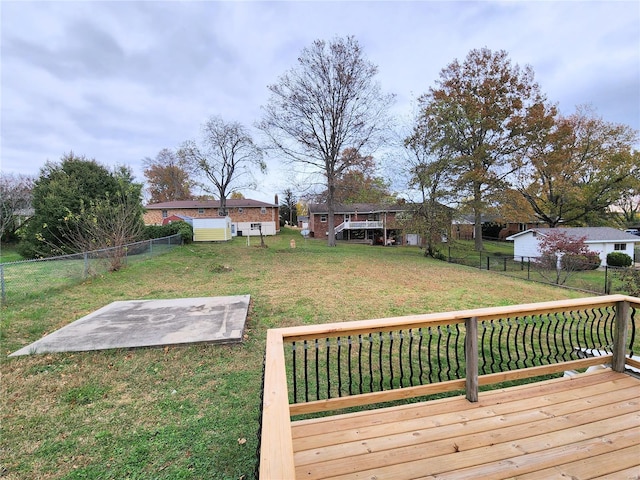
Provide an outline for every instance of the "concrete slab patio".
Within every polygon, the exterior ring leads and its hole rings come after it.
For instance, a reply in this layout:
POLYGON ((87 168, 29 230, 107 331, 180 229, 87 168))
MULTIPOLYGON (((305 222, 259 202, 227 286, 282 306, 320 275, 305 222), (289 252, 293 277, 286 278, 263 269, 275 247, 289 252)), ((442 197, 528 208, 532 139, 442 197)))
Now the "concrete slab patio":
POLYGON ((249 295, 239 296, 213 297, 150 300, 116 301, 11 354, 13 356, 56 352, 83 351, 123 348, 152 347, 198 343, 227 343, 240 342, 243 336, 250 299, 249 295))

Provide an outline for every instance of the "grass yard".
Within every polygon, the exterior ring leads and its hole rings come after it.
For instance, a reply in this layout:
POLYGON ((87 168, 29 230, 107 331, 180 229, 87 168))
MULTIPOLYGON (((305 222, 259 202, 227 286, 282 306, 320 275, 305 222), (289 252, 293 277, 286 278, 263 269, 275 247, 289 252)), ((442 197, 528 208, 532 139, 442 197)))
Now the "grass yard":
POLYGON ((266 330, 272 327, 373 318, 560 299, 580 294, 429 259, 413 246, 392 248, 342 244, 330 249, 323 240, 303 239, 296 231, 285 230, 280 236, 265 239, 270 248, 248 247, 242 237, 225 244, 192 244, 119 271, 3 307, 0 327, 1 376, 0 476, 7 479, 183 479, 252 479, 256 456, 262 368, 266 330), (251 294, 247 336, 242 344, 37 355, 9 359, 5 355, 115 300, 211 296, 251 294), (290 240, 295 240, 298 248, 290 249, 290 240))
POLYGON ((21 256, 17 251, 16 245, 12 244, 3 244, 0 250, 0 263, 12 262, 17 261, 24 260, 21 256))

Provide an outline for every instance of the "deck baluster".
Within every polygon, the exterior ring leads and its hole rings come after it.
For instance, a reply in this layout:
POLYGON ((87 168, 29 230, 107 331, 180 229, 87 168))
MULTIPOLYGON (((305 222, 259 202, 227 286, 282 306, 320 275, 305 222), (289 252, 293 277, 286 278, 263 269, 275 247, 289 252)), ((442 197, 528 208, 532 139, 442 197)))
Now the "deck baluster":
POLYGON ((293 402, 297 404, 297 379, 296 356, 296 341, 292 342, 292 363, 293 367, 292 369, 293 391, 293 402))
POLYGON ((481 321, 482 328, 481 345, 482 367, 482 373, 485 374, 490 373, 487 371, 488 363, 486 357, 486 338, 488 327, 488 321, 481 321))
POLYGON ((309 391, 308 368, 308 341, 304 339, 304 367, 305 389, 305 401, 308 402, 309 400, 309 391))
POLYGON ((379 371, 380 379, 379 386, 381 392, 383 389, 383 344, 384 342, 383 337, 383 333, 379 331, 379 338, 380 342, 378 358, 379 358, 379 371))
POLYGON ((413 379, 414 375, 413 368, 413 354, 412 356, 413 348, 414 338, 412 329, 409 329, 409 358, 410 380, 410 386, 414 386, 414 383, 413 379))
POLYGON ((442 348, 442 327, 438 325, 437 330, 438 334, 437 347, 437 356, 438 374, 437 374, 439 383, 440 382, 442 382, 442 361, 441 356, 442 356, 441 352, 442 348))
POLYGON ((423 328, 419 328, 418 356, 419 370, 419 380, 420 384, 423 384, 423 376, 424 372, 422 356, 423 333, 423 328))
POLYGON ((327 393, 327 399, 331 399, 331 386, 330 363, 330 339, 326 338, 326 371, 327 393))
POLYGON ((320 396, 319 363, 319 340, 315 338, 315 362, 316 384, 316 399, 320 401, 320 396))
POLYGON ((634 350, 636 330, 635 325, 636 320, 636 316, 640 311, 640 309, 631 308, 630 321, 631 326, 630 333, 630 339, 628 343, 629 347, 629 356, 632 357, 634 356, 636 352, 634 350))
POLYGON ((341 397, 342 395, 342 386, 341 363, 341 338, 337 336, 337 365, 338 387, 338 396, 341 397))
POLYGON ((393 345, 394 341, 393 336, 393 332, 389 331, 391 332, 388 332, 389 336, 389 368, 390 374, 389 385, 389 389, 393 389, 394 370, 393 369, 393 345))
POLYGON ((369 391, 373 393, 373 366, 372 368, 373 362, 373 340, 372 333, 368 333, 369 345, 369 391))
POLYGON ((399 386, 401 389, 404 385, 404 373, 402 355, 403 344, 404 342, 403 332, 401 329, 399 332, 400 343, 399 341, 399 350, 398 354, 399 364, 400 377, 399 382, 399 386))
POLYGON ((348 375, 349 391, 349 395, 353 395, 352 386, 352 340, 350 334, 347 338, 348 346, 348 375))

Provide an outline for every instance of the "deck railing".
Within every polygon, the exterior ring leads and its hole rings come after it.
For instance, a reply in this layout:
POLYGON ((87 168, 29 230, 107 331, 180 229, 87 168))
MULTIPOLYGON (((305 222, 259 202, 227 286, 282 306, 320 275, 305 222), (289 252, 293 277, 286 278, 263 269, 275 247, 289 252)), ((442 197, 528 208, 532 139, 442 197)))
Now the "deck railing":
POLYGON ((365 221, 346 221, 340 224, 334 228, 334 234, 337 234, 345 229, 350 230, 359 229, 380 229, 384 228, 384 221, 375 221, 367 220, 365 221))
POLYGON ((455 390, 464 390, 469 401, 478 401, 478 386, 578 369, 601 364, 611 364, 614 370, 623 371, 626 365, 640 369, 640 362, 633 358, 640 353, 640 336, 636 326, 640 321, 640 298, 616 295, 611 296, 371 320, 268 330, 266 351, 260 463, 260 477, 265 478, 293 478, 292 442, 290 428, 291 416, 399 400, 455 390))

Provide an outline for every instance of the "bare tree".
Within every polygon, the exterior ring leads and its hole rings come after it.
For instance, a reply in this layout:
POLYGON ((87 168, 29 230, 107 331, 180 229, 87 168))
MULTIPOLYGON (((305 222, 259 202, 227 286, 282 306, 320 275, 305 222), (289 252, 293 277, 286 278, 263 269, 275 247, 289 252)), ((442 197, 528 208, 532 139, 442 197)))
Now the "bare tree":
MULTIPOLYGON (((351 166, 350 160, 359 156, 341 156, 344 149, 351 148, 360 155, 368 155, 365 151, 374 149, 383 137, 383 130, 387 125, 387 111, 395 97, 381 93, 380 85, 373 80, 379 69, 364 57, 362 49, 353 36, 337 38, 330 42, 316 40, 310 47, 303 49, 296 66, 280 77, 277 83, 269 86, 271 94, 258 127, 266 134, 271 144, 285 159, 302 167, 306 173, 324 176, 327 190, 328 218, 328 232, 334 231, 334 197, 337 178, 351 166)), ((328 239, 328 246, 335 246, 335 236, 330 233, 328 239)))
POLYGON ((21 217, 25 215, 31 206, 31 193, 33 186, 34 178, 30 176, 0 172, 0 238, 13 234, 20 225, 21 217))
POLYGON ((256 145, 243 125, 237 122, 225 122, 220 116, 213 116, 202 126, 202 138, 199 144, 192 140, 185 142, 178 153, 195 171, 201 173, 209 180, 210 184, 201 183, 200 186, 206 191, 219 198, 221 214, 226 215, 226 201, 232 193, 248 188, 255 188, 257 184, 251 167, 257 167, 263 174, 266 170, 266 166, 261 149, 256 145))

